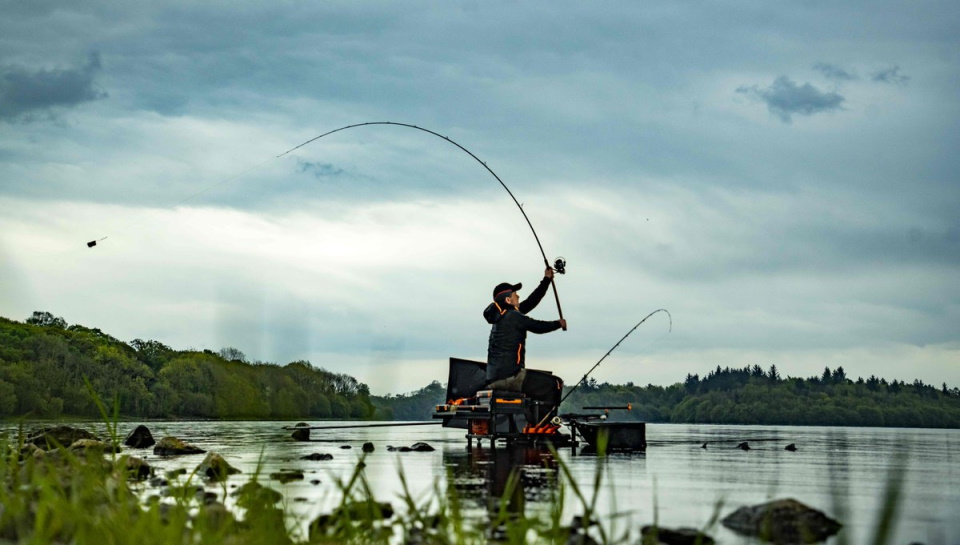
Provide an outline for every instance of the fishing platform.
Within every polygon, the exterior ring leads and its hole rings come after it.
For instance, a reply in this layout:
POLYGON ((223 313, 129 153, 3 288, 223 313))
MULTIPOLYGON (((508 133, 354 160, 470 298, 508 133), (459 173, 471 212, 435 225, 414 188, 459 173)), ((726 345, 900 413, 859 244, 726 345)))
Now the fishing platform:
POLYGON ((629 405, 622 407, 584 407, 584 409, 600 409, 602 413, 556 415, 563 391, 563 380, 549 371, 528 369, 522 392, 486 389, 486 363, 458 358, 450 358, 446 397, 448 402, 436 406, 432 416, 442 421, 442 427, 466 429, 467 448, 472 448, 475 440, 478 447, 485 441, 492 448, 496 448, 498 441, 509 445, 571 447, 574 453, 582 440, 592 449, 643 451, 646 447, 644 422, 612 422, 605 420, 610 409, 630 409, 629 405), (563 433, 563 427, 568 429, 570 433, 563 433))

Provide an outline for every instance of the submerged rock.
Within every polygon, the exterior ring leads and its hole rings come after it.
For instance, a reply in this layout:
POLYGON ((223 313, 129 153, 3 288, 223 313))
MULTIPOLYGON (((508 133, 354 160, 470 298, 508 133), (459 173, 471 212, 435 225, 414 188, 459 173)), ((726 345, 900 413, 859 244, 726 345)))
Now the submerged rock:
POLYGON ((692 528, 679 528, 675 529, 653 526, 644 526, 641 530, 642 539, 641 541, 642 545, 713 545, 715 542, 712 537, 697 530, 692 528))
POLYGON ((153 473, 153 469, 147 461, 137 457, 127 456, 120 459, 117 464, 118 468, 131 480, 142 481, 150 478, 153 473))
POLYGON ((153 452, 155 455, 166 456, 177 455, 196 454, 205 453, 206 451, 195 446, 187 443, 175 437, 164 437, 155 445, 153 452))
POLYGON ((306 460, 319 461, 332 460, 333 458, 332 454, 324 453, 313 453, 302 457, 299 459, 306 460))
POLYGON ((795 444, 791 443, 785 447, 785 450, 793 452, 798 450, 795 444))
POLYGON ((350 449, 353 447, 349 445, 341 445, 340 448, 343 449, 350 449))
POLYGON ((196 467, 196 473, 203 475, 212 481, 222 481, 234 474, 241 473, 240 470, 232 466, 219 454, 215 452, 209 452, 201 463, 196 467))
POLYGON ((282 470, 282 471, 269 474, 271 479, 279 481, 283 484, 296 480, 304 480, 304 473, 299 470, 282 470))
POLYGON ((282 494, 270 488, 264 486, 255 481, 251 481, 238 488, 237 490, 231 493, 231 496, 236 497, 238 505, 245 508, 258 505, 272 505, 282 500, 282 494))
POLYGON ((149 429, 144 425, 138 425, 125 439, 123 443, 126 446, 133 448, 148 448, 156 444, 156 443, 149 429))
POLYGON ((820 511, 789 498, 776 500, 762 504, 742 507, 722 520, 721 523, 726 527, 741 534, 758 537, 775 543, 786 544, 812 543, 822 541, 838 532, 843 525, 820 511))
POLYGON ((366 525, 376 521, 390 519, 394 513, 392 506, 389 502, 362 501, 347 503, 328 514, 321 515, 310 524, 309 531, 310 539, 314 540, 327 534, 328 530, 352 524, 366 525))
POLYGON ((294 440, 301 441, 310 441, 310 433, 309 424, 304 422, 300 422, 295 425, 295 428, 306 428, 304 429, 297 429, 290 435, 294 440))
POLYGON ((32 443, 25 443, 21 449, 19 453, 19 458, 21 461, 30 458, 42 458, 46 453, 44 450, 32 443))
POLYGON ((121 447, 97 440, 93 439, 80 439, 69 445, 69 450, 80 453, 92 453, 96 454, 113 453, 118 453, 122 451, 121 447))
POLYGON ((33 432, 27 437, 26 442, 31 443, 44 450, 48 450, 58 447, 56 446, 68 447, 80 439, 99 440, 97 436, 83 429, 66 426, 56 426, 54 427, 46 427, 33 432))
POLYGON ((424 442, 418 442, 410 446, 410 450, 421 452, 426 452, 435 451, 435 448, 424 442))
POLYGON ((215 501, 209 503, 205 503, 194 518, 195 523, 199 522, 208 528, 224 531, 225 530, 231 531, 236 529, 237 525, 236 519, 223 503, 215 501))
POLYGON ((749 442, 742 442, 738 444, 736 448, 746 451, 750 450, 751 448, 748 443, 749 442))

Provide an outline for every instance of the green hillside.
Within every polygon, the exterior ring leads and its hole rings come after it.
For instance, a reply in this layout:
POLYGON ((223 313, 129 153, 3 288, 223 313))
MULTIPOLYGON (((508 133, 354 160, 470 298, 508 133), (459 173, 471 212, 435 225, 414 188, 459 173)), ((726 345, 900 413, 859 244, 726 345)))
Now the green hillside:
POLYGON ((175 350, 157 341, 138 339, 125 343, 95 328, 69 324, 47 312, 36 312, 23 323, 0 317, 0 417, 54 418, 62 415, 99 417, 84 379, 89 381, 97 395, 106 401, 119 397, 121 415, 154 418, 287 419, 312 418, 369 418, 374 412, 367 386, 346 375, 330 372, 300 361, 281 366, 262 362, 249 363, 239 350, 225 348, 218 353, 207 350, 175 350))

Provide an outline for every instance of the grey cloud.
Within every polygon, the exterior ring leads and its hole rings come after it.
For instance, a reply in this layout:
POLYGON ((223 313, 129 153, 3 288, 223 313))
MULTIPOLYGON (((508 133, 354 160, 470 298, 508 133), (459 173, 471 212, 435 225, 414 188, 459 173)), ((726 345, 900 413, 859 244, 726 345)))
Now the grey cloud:
POLYGON ((55 109, 75 106, 81 103, 101 99, 108 95, 96 87, 94 81, 96 75, 101 69, 100 54, 95 52, 90 55, 86 63, 76 67, 32 70, 21 66, 7 66, 0 68, 0 120, 13 121, 32 121, 39 115, 53 116, 55 109))
POLYGON ((311 162, 299 160, 296 169, 298 173, 309 173, 318 178, 338 176, 345 174, 344 170, 330 163, 316 162, 311 162))
POLYGON ((872 81, 879 83, 885 83, 899 85, 905 85, 910 79, 910 77, 900 73, 900 66, 892 66, 892 67, 876 72, 871 76, 872 81))
POLYGON ((736 92, 767 104, 769 110, 776 115, 785 123, 790 123, 793 114, 810 116, 818 113, 839 110, 845 99, 839 93, 822 91, 808 83, 798 85, 786 76, 779 76, 770 87, 763 89, 756 85, 739 87, 736 92))
POLYGON ((839 82, 855 80, 859 78, 852 72, 832 64, 820 62, 813 66, 814 70, 819 72, 828 79, 839 82))

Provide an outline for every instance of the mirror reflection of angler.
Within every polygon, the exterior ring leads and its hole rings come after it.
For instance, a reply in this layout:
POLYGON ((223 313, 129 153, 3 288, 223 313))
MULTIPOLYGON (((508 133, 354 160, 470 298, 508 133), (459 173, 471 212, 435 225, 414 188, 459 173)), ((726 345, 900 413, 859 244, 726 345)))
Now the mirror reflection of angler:
MULTIPOLYGON (((562 318, 552 321, 541 321, 527 316, 541 301, 553 281, 554 269, 547 266, 542 280, 527 298, 521 302, 518 291, 522 289, 522 284, 499 283, 493 290, 493 300, 483 312, 484 319, 491 325, 488 347, 486 373, 487 389, 520 392, 526 377, 525 357, 527 332, 542 334, 567 328, 566 320, 562 318)), ((558 272, 563 270, 563 260, 557 259, 558 272)))

